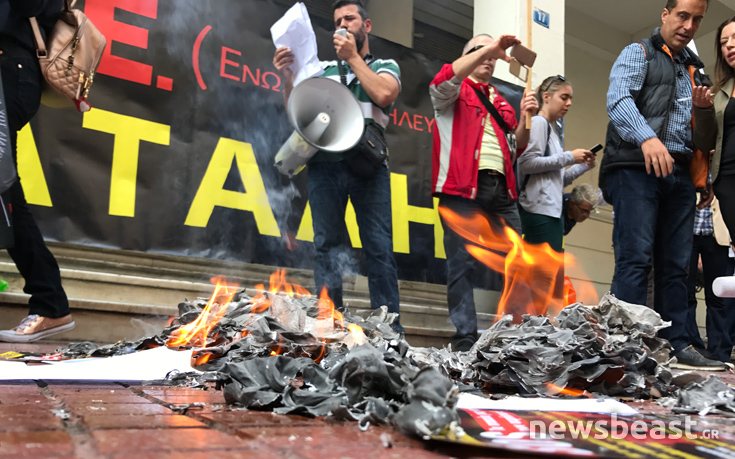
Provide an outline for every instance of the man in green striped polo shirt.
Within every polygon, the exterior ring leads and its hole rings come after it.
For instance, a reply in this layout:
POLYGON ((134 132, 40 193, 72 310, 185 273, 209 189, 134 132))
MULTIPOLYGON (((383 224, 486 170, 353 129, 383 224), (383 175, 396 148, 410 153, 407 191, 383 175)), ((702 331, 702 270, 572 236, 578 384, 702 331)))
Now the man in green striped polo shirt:
MULTIPOLYGON (((399 313, 399 298, 396 263, 393 254, 390 177, 386 163, 377 173, 369 177, 364 177, 352 170, 345 162, 342 154, 319 152, 308 162, 308 191, 312 213, 316 256, 314 273, 316 289, 326 288, 337 309, 343 309, 342 275, 354 264, 345 223, 345 211, 349 197, 354 205, 364 252, 372 309, 385 305, 390 312, 399 313)), ((371 22, 360 0, 337 0, 333 5, 335 28, 348 30, 347 37, 335 33, 333 39, 337 60, 322 62, 325 77, 340 81, 339 64, 343 67, 347 85, 361 104, 366 124, 373 123, 383 132, 389 123, 389 109, 400 93, 400 68, 393 59, 377 59, 370 54, 368 34, 371 30, 371 22)), ((284 80, 284 103, 288 102, 295 76, 290 68, 295 58, 289 48, 278 48, 272 61, 284 80)), ((393 325, 398 333, 405 331, 397 318, 393 325)))

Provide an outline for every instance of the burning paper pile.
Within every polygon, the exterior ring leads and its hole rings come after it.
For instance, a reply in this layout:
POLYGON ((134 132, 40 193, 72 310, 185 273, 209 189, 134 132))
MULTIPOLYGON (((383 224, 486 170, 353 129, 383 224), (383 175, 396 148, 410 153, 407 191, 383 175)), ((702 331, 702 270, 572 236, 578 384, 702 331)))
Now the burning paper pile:
POLYGON ((285 271, 278 271, 271 276, 269 290, 260 284, 254 297, 219 278, 212 298, 179 304, 179 316, 159 335, 131 343, 125 342, 99 347, 91 343, 73 343, 65 352, 67 356, 103 356, 118 355, 160 346, 191 351, 192 366, 205 372, 201 374, 180 374, 172 377, 181 381, 216 382, 218 388, 223 389, 226 402, 248 408, 359 421, 360 426, 391 423, 417 435, 430 436, 458 419, 455 408, 457 389, 449 379, 434 368, 420 368, 408 355, 409 345, 390 327, 396 318, 383 307, 364 318, 338 312, 324 290, 319 298, 313 298, 303 287, 286 282, 285 271))
POLYGON ((583 391, 596 392, 607 395, 648 396, 653 388, 667 394, 672 375, 665 365, 669 360, 670 347, 668 342, 655 336, 658 330, 667 326, 652 309, 619 301, 612 296, 605 296, 597 308, 577 304, 564 308, 554 321, 545 317, 525 315, 521 324, 512 324, 512 316, 505 316, 484 332, 473 348, 468 353, 452 353, 447 350, 432 352, 418 351, 414 357, 426 365, 439 365, 454 379, 461 382, 478 384, 487 391, 545 395, 588 395, 583 391))
POLYGON ((205 373, 174 376, 177 381, 216 382, 227 402, 252 409, 354 420, 362 425, 391 423, 420 436, 431 436, 459 419, 455 408, 457 389, 452 381, 474 384, 489 392, 507 392, 545 396, 565 395, 593 397, 590 393, 647 397, 654 391, 670 394, 671 374, 665 366, 669 359, 669 342, 656 337, 657 331, 667 326, 654 311, 605 296, 597 308, 574 304, 563 309, 554 319, 527 313, 519 324, 508 314, 486 330, 469 353, 411 348, 390 326, 396 318, 383 307, 365 318, 339 313, 325 292, 315 299, 305 289, 287 282, 284 270, 271 276, 269 289, 258 285, 254 296, 220 279, 212 298, 180 303, 179 314, 161 334, 135 342, 98 347, 90 343, 72 344, 66 355, 108 356, 161 346, 191 351, 191 365, 205 373))

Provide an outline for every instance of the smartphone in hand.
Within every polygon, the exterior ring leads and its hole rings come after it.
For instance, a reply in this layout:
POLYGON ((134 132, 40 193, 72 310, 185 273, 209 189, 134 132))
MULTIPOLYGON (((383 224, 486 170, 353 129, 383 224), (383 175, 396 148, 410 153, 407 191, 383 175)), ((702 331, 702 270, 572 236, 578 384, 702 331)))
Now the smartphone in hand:
POLYGON ((604 148, 602 144, 597 144, 591 148, 590 151, 594 154, 595 154, 604 148))
POLYGON ((511 50, 511 56, 524 65, 531 68, 534 64, 537 56, 537 53, 530 49, 520 44, 516 44, 511 50))

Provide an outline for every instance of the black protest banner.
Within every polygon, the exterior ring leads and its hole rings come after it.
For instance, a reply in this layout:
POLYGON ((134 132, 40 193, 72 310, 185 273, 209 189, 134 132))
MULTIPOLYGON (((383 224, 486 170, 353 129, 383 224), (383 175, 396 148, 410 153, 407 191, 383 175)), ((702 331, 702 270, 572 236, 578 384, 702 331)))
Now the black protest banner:
MULTIPOLYGON (((305 171, 289 180, 273 167, 273 157, 292 131, 283 108, 282 83, 272 64, 274 50, 269 29, 287 10, 273 0, 221 0, 205 2, 190 0, 87 0, 77 4, 108 39, 108 45, 89 97, 94 108, 84 115, 68 109, 43 107, 34 121, 21 132, 19 174, 46 239, 96 246, 311 269, 313 262, 312 232, 305 171)), ((391 149, 392 200, 394 248, 401 279, 444 283, 444 252, 435 200, 430 195, 433 113, 428 94, 429 82, 444 63, 380 38, 370 37, 371 52, 377 57, 395 59, 401 67, 403 90, 391 113, 387 136, 391 149)), ((334 59, 332 23, 312 16, 321 59, 334 59)), ((353 210, 348 207, 347 220, 352 246, 361 248, 353 210)), ((500 89, 514 102, 519 99, 519 89, 508 85, 500 89)), ((359 271, 360 250, 356 250, 352 269, 359 271)))

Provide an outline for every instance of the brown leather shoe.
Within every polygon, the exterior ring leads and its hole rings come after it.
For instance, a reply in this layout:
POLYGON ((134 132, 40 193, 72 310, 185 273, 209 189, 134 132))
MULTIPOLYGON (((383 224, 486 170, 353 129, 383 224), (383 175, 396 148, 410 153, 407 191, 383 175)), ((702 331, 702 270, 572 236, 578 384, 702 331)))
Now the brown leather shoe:
POLYGON ((7 342, 32 342, 48 336, 71 330, 76 326, 70 314, 63 317, 54 319, 33 314, 28 316, 21 321, 20 325, 10 330, 6 330, 0 331, 0 341, 7 342))

